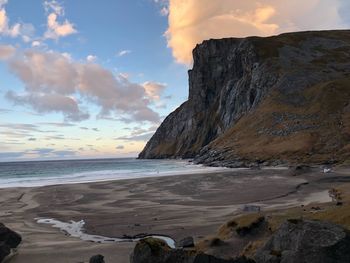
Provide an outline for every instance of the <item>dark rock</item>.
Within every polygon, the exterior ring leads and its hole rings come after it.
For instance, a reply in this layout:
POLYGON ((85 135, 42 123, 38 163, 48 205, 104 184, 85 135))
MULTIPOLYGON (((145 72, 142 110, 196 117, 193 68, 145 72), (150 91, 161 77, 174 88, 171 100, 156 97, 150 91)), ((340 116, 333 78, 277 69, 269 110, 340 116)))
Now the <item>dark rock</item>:
POLYGON ((280 227, 263 247, 256 252, 255 259, 257 263, 311 263, 331 263, 350 262, 350 231, 340 226, 327 222, 303 220, 296 219, 294 220, 290 220, 284 223, 280 227))
POLYGON ((236 259, 221 259, 211 255, 208 255, 203 253, 199 253, 193 250, 173 249, 167 246, 164 241, 152 238, 148 238, 138 242, 135 247, 133 252, 130 257, 130 262, 133 263, 254 263, 254 261, 250 259, 244 257, 240 257, 236 259))
POLYGON ((193 237, 187 237, 185 238, 180 240, 177 244, 178 247, 183 248, 189 248, 194 247, 194 241, 193 237))
POLYGON ((261 211, 261 207, 256 205, 244 205, 242 210, 245 212, 259 212, 261 211))
POLYGON ((137 242, 133 252, 130 257, 130 263, 168 263, 187 262, 191 262, 190 259, 192 259, 190 252, 185 251, 178 249, 172 249, 163 241, 158 239, 152 238, 147 238, 137 242))
POLYGON ((99 254, 97 255, 95 255, 90 258, 89 263, 105 263, 104 258, 105 257, 99 254))
POLYGON ((200 253, 201 254, 196 255, 195 259, 194 259, 193 263, 255 263, 255 261, 251 259, 249 259, 243 256, 244 257, 240 257, 233 259, 221 259, 214 256, 200 253))
POLYGON ((239 226, 236 228, 236 232, 239 236, 243 237, 247 235, 253 234, 260 231, 263 226, 266 226, 266 221, 264 216, 259 216, 252 222, 248 225, 243 226, 239 226))
POLYGON ((291 167, 289 170, 289 174, 292 176, 298 176, 308 173, 312 171, 312 168, 310 166, 306 165, 297 165, 299 166, 291 167))
POLYGON ((12 249, 15 249, 19 245, 22 240, 21 236, 17 233, 6 227, 4 224, 0 223, 0 262, 1 262, 9 255, 10 255, 12 249))

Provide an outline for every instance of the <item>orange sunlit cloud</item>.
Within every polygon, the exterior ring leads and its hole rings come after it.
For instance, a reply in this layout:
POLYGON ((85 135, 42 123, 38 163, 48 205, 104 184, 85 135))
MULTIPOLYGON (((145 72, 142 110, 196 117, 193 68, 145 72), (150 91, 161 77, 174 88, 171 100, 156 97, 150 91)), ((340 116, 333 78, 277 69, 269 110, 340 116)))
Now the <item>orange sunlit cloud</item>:
POLYGON ((173 55, 177 62, 190 65, 192 61, 192 49, 199 43, 206 39, 214 38, 233 37, 243 37, 252 35, 265 36, 285 32, 302 30, 319 29, 338 28, 342 27, 341 20, 339 16, 340 0, 296 0, 292 1, 270 0, 255 1, 237 0, 170 0, 169 5, 169 27, 165 34, 168 40, 168 46, 172 49, 173 55))

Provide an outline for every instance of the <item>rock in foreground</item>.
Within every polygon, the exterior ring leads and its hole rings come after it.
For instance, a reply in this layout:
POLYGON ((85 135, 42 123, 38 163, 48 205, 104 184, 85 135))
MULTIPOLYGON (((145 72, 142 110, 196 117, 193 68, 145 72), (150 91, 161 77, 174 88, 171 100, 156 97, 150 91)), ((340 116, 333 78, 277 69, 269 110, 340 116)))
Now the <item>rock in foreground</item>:
POLYGON ((90 258, 89 263, 105 263, 104 258, 105 257, 99 254, 97 255, 95 255, 90 258))
POLYGON ((228 260, 215 257, 207 254, 199 253, 194 250, 175 249, 171 249, 164 241, 152 238, 148 238, 138 242, 130 258, 130 263, 254 263, 254 261, 242 257, 235 259, 228 260))
POLYGON ((17 248, 17 247, 20 243, 22 240, 21 236, 15 232, 5 226, 4 224, 0 223, 0 262, 4 262, 2 261, 9 255, 10 255, 12 249, 17 248))
POLYGON ((334 224, 318 221, 289 220, 281 225, 281 226, 265 245, 256 253, 255 259, 257 263, 331 263, 350 262, 350 232, 342 227, 334 224))

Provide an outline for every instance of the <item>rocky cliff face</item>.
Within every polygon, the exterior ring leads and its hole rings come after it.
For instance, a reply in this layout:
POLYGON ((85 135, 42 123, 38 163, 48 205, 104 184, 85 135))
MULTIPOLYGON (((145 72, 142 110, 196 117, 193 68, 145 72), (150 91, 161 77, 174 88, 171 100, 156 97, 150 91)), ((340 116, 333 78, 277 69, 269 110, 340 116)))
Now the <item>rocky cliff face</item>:
POLYGON ((139 156, 141 158, 196 158, 197 162, 215 165, 239 166, 254 162, 267 164, 275 161, 298 162, 328 162, 345 161, 349 158, 350 139, 350 31, 321 31, 284 34, 267 38, 254 37, 239 39, 234 38, 205 41, 194 49, 193 54, 194 62, 193 69, 189 71, 189 99, 166 118, 139 156))

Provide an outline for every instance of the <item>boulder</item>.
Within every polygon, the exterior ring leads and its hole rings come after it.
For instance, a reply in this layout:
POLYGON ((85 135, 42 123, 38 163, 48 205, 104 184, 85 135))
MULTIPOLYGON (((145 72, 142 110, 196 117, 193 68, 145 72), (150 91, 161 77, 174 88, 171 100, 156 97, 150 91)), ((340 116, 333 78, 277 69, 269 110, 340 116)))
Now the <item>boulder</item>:
POLYGON ((313 170, 312 169, 310 166, 306 165, 297 165, 299 166, 292 167, 290 168, 289 173, 292 176, 299 176, 304 174, 309 173, 313 170))
POLYGON ((297 220, 289 220, 282 224, 280 228, 276 231, 264 246, 256 252, 255 259, 257 263, 331 263, 350 262, 350 231, 338 225, 326 222, 295 219, 297 220))
POLYGON ((133 263, 254 263, 254 261, 250 259, 244 257, 240 257, 235 259, 224 259, 218 258, 214 256, 198 252, 194 250, 172 249, 163 241, 158 239, 152 238, 147 238, 138 242, 135 247, 133 252, 130 257, 130 262, 133 263))
POLYGON ((95 255, 90 258, 89 263, 105 263, 104 258, 105 257, 99 254, 97 255, 95 255))
POLYGON ((242 209, 244 213, 245 212, 259 212, 261 211, 261 207, 257 205, 244 205, 242 209))
POLYGON ((21 236, 17 233, 6 227, 4 224, 0 223, 0 262, 4 262, 2 261, 9 255, 10 255, 12 249, 15 249, 19 245, 22 240, 21 236))
POLYGON ((224 259, 218 258, 214 256, 202 253, 196 256, 193 262, 194 263, 255 263, 255 261, 251 259, 249 259, 245 257, 244 256, 233 259, 224 259))
POLYGON ((186 262, 190 263, 192 258, 191 253, 180 249, 172 249, 162 240, 154 238, 147 238, 139 241, 136 245, 133 252, 130 257, 130 263, 171 263, 186 262))
POLYGON ((193 237, 187 237, 183 239, 178 242, 177 243, 177 247, 182 248, 189 248, 194 247, 194 241, 193 237))

